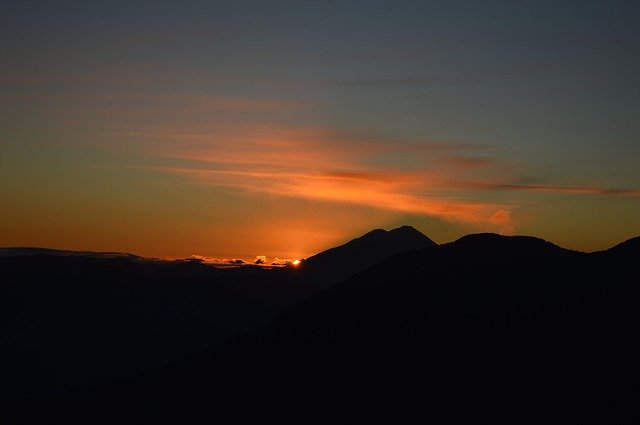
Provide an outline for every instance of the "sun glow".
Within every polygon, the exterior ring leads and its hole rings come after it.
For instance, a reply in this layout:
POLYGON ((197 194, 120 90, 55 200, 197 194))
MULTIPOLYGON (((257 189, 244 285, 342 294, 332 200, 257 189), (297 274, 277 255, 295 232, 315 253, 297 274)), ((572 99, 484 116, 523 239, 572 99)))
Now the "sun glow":
POLYGON ((300 264, 300 260, 297 259, 292 261, 292 265, 297 266, 300 264))

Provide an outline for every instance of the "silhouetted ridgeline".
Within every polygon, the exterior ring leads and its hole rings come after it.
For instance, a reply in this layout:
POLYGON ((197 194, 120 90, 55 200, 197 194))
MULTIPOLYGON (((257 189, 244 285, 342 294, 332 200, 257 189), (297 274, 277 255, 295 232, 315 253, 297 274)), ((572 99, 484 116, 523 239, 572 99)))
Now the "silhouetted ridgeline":
POLYGON ((179 358, 190 355, 255 327, 316 292, 314 288, 300 285, 269 274, 259 267, 248 267, 241 270, 219 269, 191 261, 168 262, 143 260, 138 257, 123 255, 69 255, 58 252, 0 258, 0 375, 0 400, 13 400, 40 394, 49 394, 89 387, 107 380, 133 376, 147 369, 162 367, 179 358))
POLYGON ((231 269, 213 267, 194 260, 162 261, 119 252, 68 251, 33 247, 0 248, 0 306, 3 320, 0 324, 0 363, 0 400, 8 401, 87 388, 109 380, 131 377, 150 369, 160 367, 255 328, 320 290, 396 253, 433 244, 428 238, 412 228, 404 227, 392 231, 376 230, 344 245, 312 257, 309 268, 270 270, 249 266, 231 269), (318 273, 306 273, 315 269, 318 273))
POLYGON ((411 226, 404 226, 388 231, 381 229, 376 229, 339 247, 332 248, 303 260, 299 266, 290 270, 296 279, 323 287, 328 287, 345 279, 356 273, 369 267, 393 255, 406 251, 428 247, 436 245, 432 240, 411 226))
MULTIPOLYGON (((398 253, 311 297, 255 330, 165 367, 123 382, 115 381, 86 391, 31 399, 9 406, 8 414, 45 411, 50 415, 88 414, 92 418, 120 418, 124 411, 150 419, 195 415, 210 420, 234 421, 274 419, 307 422, 336 420, 431 420, 457 423, 489 419, 513 423, 636 423, 640 376, 637 331, 640 325, 640 293, 635 265, 640 256, 640 238, 632 239, 608 250, 589 254, 567 250, 537 238, 480 234, 466 236, 454 242, 398 253)), ((313 284, 300 282, 293 285, 308 286, 313 284)), ((273 275, 283 277, 282 269, 273 275)))

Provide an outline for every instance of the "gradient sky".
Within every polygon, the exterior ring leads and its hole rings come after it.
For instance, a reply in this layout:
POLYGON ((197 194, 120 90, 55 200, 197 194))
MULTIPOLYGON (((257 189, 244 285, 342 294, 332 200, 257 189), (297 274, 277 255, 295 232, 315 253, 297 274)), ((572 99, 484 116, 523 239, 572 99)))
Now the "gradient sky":
POLYGON ((220 258, 298 258, 308 256, 373 229, 411 224, 440 244, 470 233, 484 231, 538 236, 567 248, 589 251, 605 249, 640 232, 640 1, 159 1, 53 1, 3 0, 0 15, 0 246, 39 246, 55 248, 130 252, 146 256, 177 258, 195 254, 220 258))

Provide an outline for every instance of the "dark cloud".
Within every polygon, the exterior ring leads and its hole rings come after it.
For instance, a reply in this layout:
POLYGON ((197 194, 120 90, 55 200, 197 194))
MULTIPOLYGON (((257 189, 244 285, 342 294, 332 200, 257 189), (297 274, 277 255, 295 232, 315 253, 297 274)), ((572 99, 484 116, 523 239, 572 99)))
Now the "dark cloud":
POLYGON ((229 265, 230 264, 239 265, 245 264, 245 261, 240 259, 230 259, 232 260, 228 260, 229 265))

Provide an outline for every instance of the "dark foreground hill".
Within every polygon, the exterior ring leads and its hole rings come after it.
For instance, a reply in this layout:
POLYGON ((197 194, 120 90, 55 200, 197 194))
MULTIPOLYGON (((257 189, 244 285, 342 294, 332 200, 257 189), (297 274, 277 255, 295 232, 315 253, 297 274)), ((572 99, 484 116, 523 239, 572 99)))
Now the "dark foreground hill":
POLYGON ((248 267, 241 269, 218 269, 191 261, 168 262, 146 261, 140 257, 101 255, 89 256, 52 252, 0 258, 0 401, 14 400, 41 394, 61 393, 88 387, 109 380, 134 376, 144 370, 166 366, 173 361, 226 341, 230 337, 255 328, 314 293, 314 289, 272 275, 258 267, 248 267))
POLYGON ((396 255, 311 298, 256 332, 135 380, 103 386, 93 391, 37 400, 13 406, 7 412, 14 415, 44 411, 53 416, 79 415, 92 420, 142 417, 148 420, 173 418, 228 422, 266 420, 308 422, 349 421, 389 421, 445 423, 495 422, 520 423, 637 423, 640 392, 639 346, 636 335, 640 322, 640 294, 634 260, 640 257, 637 240, 632 240, 610 250, 591 254, 569 251, 536 238, 482 234, 468 236, 452 243, 396 255))
POLYGON ((150 369, 159 368, 256 328, 332 283, 339 281, 393 254, 433 244, 427 237, 409 226, 389 231, 377 230, 345 244, 315 256, 299 268, 271 270, 255 266, 220 269, 193 261, 163 261, 146 259, 132 254, 56 250, 41 248, 0 248, 0 402, 89 388, 109 380, 129 378, 150 369))

